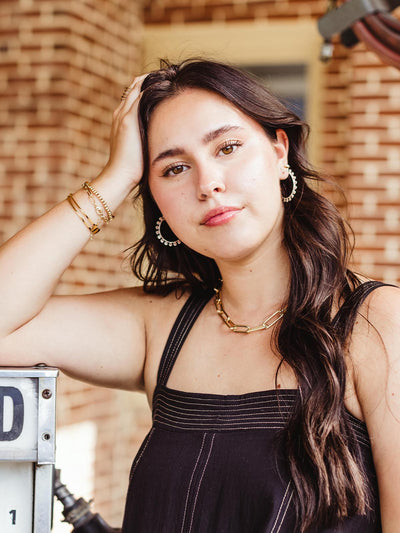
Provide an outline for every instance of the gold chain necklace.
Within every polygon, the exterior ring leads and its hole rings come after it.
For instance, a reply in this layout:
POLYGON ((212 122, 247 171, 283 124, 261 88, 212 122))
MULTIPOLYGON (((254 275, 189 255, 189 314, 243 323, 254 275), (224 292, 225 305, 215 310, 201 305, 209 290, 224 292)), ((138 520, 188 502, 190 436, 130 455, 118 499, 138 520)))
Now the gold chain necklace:
POLYGON ((231 319, 224 309, 222 302, 221 296, 220 289, 213 288, 216 294, 214 303, 217 312, 223 321, 231 331, 239 333, 251 333, 257 331, 263 330, 267 330, 279 321, 283 316, 286 310, 286 308, 278 310, 266 318, 260 325, 253 327, 242 325, 235 324, 231 319))

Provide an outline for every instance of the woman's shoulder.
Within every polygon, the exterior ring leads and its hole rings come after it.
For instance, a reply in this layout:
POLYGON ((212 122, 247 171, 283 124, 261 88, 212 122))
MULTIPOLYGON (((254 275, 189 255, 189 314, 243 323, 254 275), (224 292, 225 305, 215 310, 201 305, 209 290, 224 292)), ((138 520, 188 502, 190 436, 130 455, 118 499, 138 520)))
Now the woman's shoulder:
POLYGON ((398 498, 400 487, 400 345, 400 289, 393 286, 380 286, 371 292, 359 310, 352 339, 352 356, 355 372, 355 381, 357 398, 368 430, 378 482, 383 524, 388 526, 391 531, 395 531, 400 517, 398 498), (390 529, 391 523, 395 529, 390 529))
POLYGON ((130 303, 134 302, 140 305, 147 306, 168 306, 172 304, 185 301, 193 291, 188 287, 184 287, 175 291, 174 287, 170 290, 145 290, 144 286, 140 285, 136 285, 117 289, 99 294, 108 295, 112 298, 123 302, 130 303))
POLYGON ((400 322, 400 288, 394 285, 382 284, 374 284, 374 282, 367 282, 362 285, 370 284, 371 289, 361 306, 360 305, 358 324, 363 325, 366 333, 373 336, 377 334, 383 335, 388 341, 393 334, 398 338, 400 322))
MULTIPOLYGON (((396 286, 372 281, 365 281, 352 294, 358 292, 362 294, 363 290, 365 295, 359 305, 352 335, 352 343, 358 340, 369 341, 360 352, 367 352, 380 346, 381 350, 388 344, 386 348, 390 347, 392 340, 398 340, 400 321, 400 288, 396 286)), ((352 355, 358 356, 358 353, 352 355)))

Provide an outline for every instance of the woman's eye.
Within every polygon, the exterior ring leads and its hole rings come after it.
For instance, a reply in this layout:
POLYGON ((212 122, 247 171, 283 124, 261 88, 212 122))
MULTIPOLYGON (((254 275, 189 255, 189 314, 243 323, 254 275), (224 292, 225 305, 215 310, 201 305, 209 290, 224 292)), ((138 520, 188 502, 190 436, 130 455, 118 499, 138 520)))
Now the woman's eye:
POLYGON ((226 144, 220 148, 220 152, 221 152, 225 155, 229 155, 235 151, 240 144, 239 142, 228 142, 230 143, 226 144))
POLYGON ((175 165, 168 168, 163 172, 163 176, 166 176, 177 175, 181 173, 185 170, 186 166, 187 165, 180 164, 182 165, 175 165))
POLYGON ((233 152, 234 148, 234 146, 233 145, 229 145, 224 147, 220 150, 226 155, 227 155, 233 152))

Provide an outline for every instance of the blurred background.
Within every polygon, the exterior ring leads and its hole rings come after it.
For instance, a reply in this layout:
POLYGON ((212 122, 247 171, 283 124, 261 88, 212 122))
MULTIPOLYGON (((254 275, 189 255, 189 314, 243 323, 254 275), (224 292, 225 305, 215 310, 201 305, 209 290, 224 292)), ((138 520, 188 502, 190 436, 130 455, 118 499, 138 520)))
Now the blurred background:
MULTIPOLYGON (((354 268, 370 277, 394 283, 400 282, 400 71, 386 63, 362 42, 347 49, 334 38, 333 58, 325 64, 319 60, 322 39, 317 30, 317 21, 326 11, 330 2, 321 0, 4 0, 0 4, 0 238, 1 242, 97 174, 107 160, 110 118, 123 90, 134 76, 158 66, 160 57, 176 60, 199 55, 233 63, 258 75, 310 123, 312 130, 308 154, 316 167, 328 173, 345 191, 349 204, 343 208, 356 234, 354 268)), ((94 499, 93 509, 112 525, 120 527, 130 465, 150 423, 150 412, 145 396, 89 386, 63 376, 58 380, 57 437, 57 466, 62 469, 62 479, 76 495, 94 499)), ((131 200, 127 200, 110 226, 92 241, 66 272, 57 288, 59 294, 90 292, 136 284, 125 261, 125 250, 135 241, 141 224, 131 200)), ((61 523, 57 509, 53 532, 70 531, 71 527, 61 523)), ((26 268, 29 273, 29 250, 26 251, 26 268)), ((399 8, 391 15, 400 20, 399 8)))

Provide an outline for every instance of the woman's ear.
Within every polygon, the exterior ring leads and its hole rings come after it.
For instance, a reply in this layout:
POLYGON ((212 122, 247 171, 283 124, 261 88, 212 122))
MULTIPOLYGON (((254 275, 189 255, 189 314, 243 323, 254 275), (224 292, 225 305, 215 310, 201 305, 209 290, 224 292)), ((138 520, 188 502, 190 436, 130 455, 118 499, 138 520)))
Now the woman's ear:
POLYGON ((286 165, 288 157, 289 143, 288 137, 286 133, 283 129, 277 129, 275 133, 276 133, 276 139, 274 143, 275 150, 278 158, 278 163, 281 165, 286 165))

